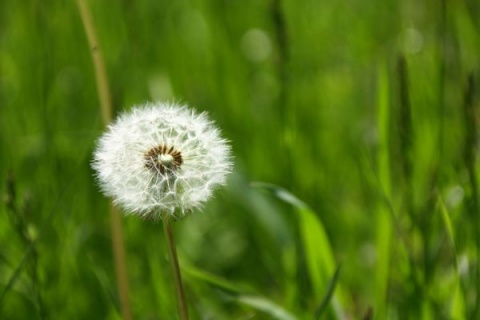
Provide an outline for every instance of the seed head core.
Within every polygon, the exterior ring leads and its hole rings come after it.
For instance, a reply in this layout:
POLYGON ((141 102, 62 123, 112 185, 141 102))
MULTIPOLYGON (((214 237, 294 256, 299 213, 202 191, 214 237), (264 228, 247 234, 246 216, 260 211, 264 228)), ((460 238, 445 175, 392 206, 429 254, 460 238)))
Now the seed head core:
POLYGON ((150 149, 144 154, 145 166, 147 169, 152 170, 160 174, 171 173, 176 170, 178 170, 183 163, 183 159, 180 151, 176 150, 173 146, 160 145, 150 149))

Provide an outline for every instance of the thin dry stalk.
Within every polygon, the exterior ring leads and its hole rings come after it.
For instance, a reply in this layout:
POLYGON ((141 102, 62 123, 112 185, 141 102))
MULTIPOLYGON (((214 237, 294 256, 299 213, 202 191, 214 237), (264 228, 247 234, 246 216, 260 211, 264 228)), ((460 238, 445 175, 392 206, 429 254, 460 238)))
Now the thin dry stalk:
MULTIPOLYGON (((99 45, 90 11, 85 0, 77 0, 80 15, 84 26, 91 52, 95 72, 96 82, 103 122, 105 126, 111 121, 113 112, 111 97, 105 65, 99 45)), ((129 288, 126 265, 122 226, 119 211, 112 205, 110 206, 112 242, 114 257, 116 275, 120 299, 122 316, 124 320, 131 320, 132 316, 129 299, 129 288)))
POLYGON ((97 87, 97 91, 99 96, 103 122, 105 126, 112 120, 112 106, 111 97, 105 65, 96 34, 90 10, 85 0, 77 0, 78 7, 85 30, 90 48, 94 67, 97 87))

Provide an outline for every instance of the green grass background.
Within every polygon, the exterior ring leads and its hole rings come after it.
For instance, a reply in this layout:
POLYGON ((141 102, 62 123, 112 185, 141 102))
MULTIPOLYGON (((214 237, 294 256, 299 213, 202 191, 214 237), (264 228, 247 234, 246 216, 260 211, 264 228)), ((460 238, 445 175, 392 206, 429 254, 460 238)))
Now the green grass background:
MULTIPOLYGON (((147 101, 176 100, 208 112, 232 144, 236 165, 227 187, 219 191, 203 212, 194 213, 174 225, 191 319, 368 319, 370 313, 376 319, 479 319, 479 264, 480 214, 478 202, 478 130, 480 46, 480 2, 472 0, 406 1, 223 0, 89 1, 106 65, 116 112, 147 101)), ((1 0, 0 5, 0 179, 6 204, 0 206, 0 319, 117 319, 121 318, 111 247, 108 201, 98 190, 90 167, 95 141, 103 131, 90 51, 75 1, 1 0), (16 214, 6 205, 11 194, 6 183, 9 170, 14 175, 16 214), (18 214, 24 215, 22 229, 14 222, 18 214)), ((175 295, 161 224, 126 216, 123 221, 132 310, 135 319, 176 319, 175 295)))

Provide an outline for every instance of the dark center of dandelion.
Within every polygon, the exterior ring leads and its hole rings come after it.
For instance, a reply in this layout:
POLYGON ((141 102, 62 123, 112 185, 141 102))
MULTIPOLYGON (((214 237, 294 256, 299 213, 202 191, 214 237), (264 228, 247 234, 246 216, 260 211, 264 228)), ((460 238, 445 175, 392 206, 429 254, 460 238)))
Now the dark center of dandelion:
POLYGON ((163 175, 167 172, 171 172, 177 170, 183 163, 183 159, 180 151, 176 150, 173 146, 169 147, 165 145, 160 145, 148 150, 144 155, 145 167, 150 170, 157 172, 163 175))

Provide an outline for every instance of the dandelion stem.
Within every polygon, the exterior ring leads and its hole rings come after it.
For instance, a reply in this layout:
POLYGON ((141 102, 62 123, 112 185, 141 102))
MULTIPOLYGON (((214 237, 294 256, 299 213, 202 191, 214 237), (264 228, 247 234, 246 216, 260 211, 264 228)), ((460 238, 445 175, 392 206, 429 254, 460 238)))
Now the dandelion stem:
POLYGON ((167 242, 168 248, 169 258, 174 275, 177 303, 178 313, 181 320, 188 320, 188 309, 183 288, 176 249, 171 223, 171 219, 167 216, 163 221, 164 231, 167 242))

